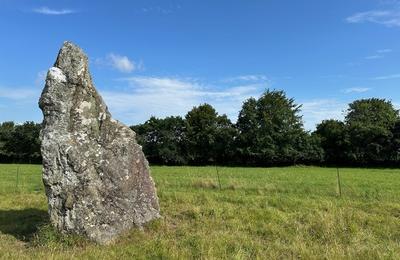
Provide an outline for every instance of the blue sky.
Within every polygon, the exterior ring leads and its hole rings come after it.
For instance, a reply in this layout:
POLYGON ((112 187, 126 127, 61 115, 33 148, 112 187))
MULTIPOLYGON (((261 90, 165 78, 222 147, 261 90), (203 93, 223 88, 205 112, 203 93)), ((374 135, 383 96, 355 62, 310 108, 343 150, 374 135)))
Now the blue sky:
POLYGON ((400 1, 390 0, 346 0, 324 1, 319 0, 185 1, 40 1, 0 0, 0 121, 12 120, 18 122, 30 120, 40 122, 43 116, 36 103, 44 85, 44 78, 48 69, 54 62, 59 48, 66 39, 72 41, 84 49, 90 59, 90 69, 96 86, 104 98, 115 118, 129 125, 143 122, 151 116, 183 115, 194 106, 206 102, 212 104, 220 114, 226 113, 234 122, 243 101, 251 96, 259 96, 266 88, 283 90, 298 103, 303 104, 303 118, 306 128, 311 130, 321 119, 334 118, 341 119, 348 103, 358 98, 377 97, 390 99, 396 106, 400 107, 400 1))

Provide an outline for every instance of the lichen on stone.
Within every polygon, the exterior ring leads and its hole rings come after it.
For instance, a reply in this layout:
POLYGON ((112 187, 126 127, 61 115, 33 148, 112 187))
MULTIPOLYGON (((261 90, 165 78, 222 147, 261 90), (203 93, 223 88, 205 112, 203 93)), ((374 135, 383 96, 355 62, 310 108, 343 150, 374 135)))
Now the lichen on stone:
POLYGON ((49 69, 46 80, 46 84, 39 101, 39 105, 43 112, 44 117, 41 135, 42 143, 41 149, 43 158, 43 179, 48 199, 49 213, 52 224, 58 229, 63 232, 83 235, 96 242, 106 244, 114 240, 118 235, 135 226, 139 227, 156 218, 160 217, 158 199, 154 183, 151 177, 148 163, 142 151, 141 146, 137 144, 134 132, 128 127, 112 118, 103 100, 96 90, 89 73, 87 57, 80 48, 69 42, 65 42, 60 51, 53 67, 49 69))

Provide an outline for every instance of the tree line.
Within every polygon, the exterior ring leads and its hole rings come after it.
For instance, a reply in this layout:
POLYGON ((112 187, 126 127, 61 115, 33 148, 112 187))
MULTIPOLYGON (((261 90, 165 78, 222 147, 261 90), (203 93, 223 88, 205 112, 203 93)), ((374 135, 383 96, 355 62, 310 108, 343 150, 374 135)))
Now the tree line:
MULTIPOLYGON (((374 98, 357 100, 349 104, 343 121, 328 119, 318 124, 314 132, 304 130, 301 114, 301 105, 297 104, 282 91, 274 90, 267 90, 258 98, 249 98, 243 103, 236 123, 232 123, 225 114, 220 115, 210 104, 203 104, 193 108, 184 117, 176 116, 161 118, 152 117, 143 124, 131 126, 137 135, 137 139, 150 163, 168 165, 208 165, 213 164, 255 166, 275 166, 299 164, 373 166, 394 166, 400 164, 400 119, 399 112, 389 100, 374 98)), ((40 124, 29 122, 19 125, 9 122, 0 124, 0 162, 40 162, 40 144, 39 140, 40 124)))
POLYGON ((357 100, 349 104, 344 121, 332 120, 325 120, 318 124, 314 132, 305 131, 300 113, 302 108, 292 98, 288 98, 283 91, 268 90, 257 99, 250 98, 244 102, 238 116, 237 122, 233 123, 224 115, 219 115, 211 105, 205 104, 195 107, 183 117, 169 117, 162 119, 152 117, 143 124, 132 126, 138 137, 138 141, 142 146, 150 162, 161 164, 181 165, 212 164, 221 164, 263 166, 272 166, 302 164, 332 165, 383 166, 398 165, 400 161, 400 121, 399 112, 389 100, 374 98, 357 100))
POLYGON ((33 122, 26 122, 22 124, 18 125, 13 122, 4 122, 0 124, 0 162, 3 163, 41 163, 40 144, 39 136, 41 125, 33 122))

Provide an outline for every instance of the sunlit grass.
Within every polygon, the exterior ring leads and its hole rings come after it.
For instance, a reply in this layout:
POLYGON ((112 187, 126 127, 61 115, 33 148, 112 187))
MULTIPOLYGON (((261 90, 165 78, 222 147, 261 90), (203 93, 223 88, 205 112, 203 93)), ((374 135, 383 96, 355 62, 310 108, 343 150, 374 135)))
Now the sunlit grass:
POLYGON ((400 259, 400 171, 392 169, 340 169, 342 188, 342 198, 338 194, 336 169, 312 167, 263 168, 236 168, 218 167, 220 181, 218 181, 216 167, 152 167, 152 174, 157 186, 163 218, 148 225, 144 231, 131 230, 110 246, 99 246, 78 237, 58 234, 48 225, 46 199, 41 181, 41 165, 0 165, 0 258, 75 258, 155 258, 223 258, 227 259, 260 258, 327 258, 331 259, 344 258, 373 259, 379 258, 400 259))

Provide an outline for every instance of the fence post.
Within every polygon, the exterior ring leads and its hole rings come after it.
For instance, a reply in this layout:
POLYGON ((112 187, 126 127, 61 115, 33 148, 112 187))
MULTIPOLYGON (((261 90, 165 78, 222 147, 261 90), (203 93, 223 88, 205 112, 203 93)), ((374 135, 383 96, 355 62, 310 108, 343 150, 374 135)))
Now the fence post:
POLYGON ((339 193, 340 198, 342 195, 341 185, 340 178, 339 169, 337 166, 337 181, 339 193))
POLYGON ((16 182, 16 191, 18 189, 19 179, 19 164, 17 167, 16 182))
POLYGON ((220 191, 221 189, 221 185, 219 173, 218 167, 219 166, 215 165, 217 176, 219 187, 220 191))

